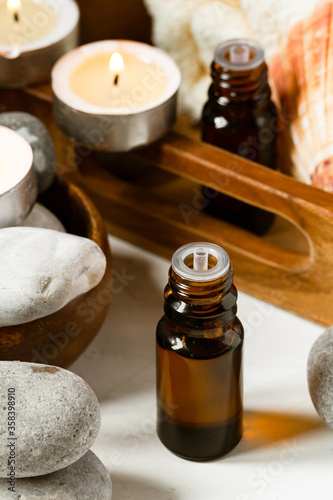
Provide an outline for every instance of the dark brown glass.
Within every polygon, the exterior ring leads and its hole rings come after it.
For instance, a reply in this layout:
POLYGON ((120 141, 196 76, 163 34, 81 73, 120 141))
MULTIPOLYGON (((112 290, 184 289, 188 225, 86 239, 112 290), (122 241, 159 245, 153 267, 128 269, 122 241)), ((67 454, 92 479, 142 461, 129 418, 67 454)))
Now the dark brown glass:
MULTIPOLYGON (((235 70, 214 60, 211 67, 211 72, 213 80, 208 93, 209 98, 203 109, 202 118, 202 140, 265 166, 271 169, 277 169, 277 150, 278 112, 271 99, 271 93, 267 78, 267 66, 264 60, 255 68, 242 70, 235 70)), ((274 214, 252 206, 223 194, 215 192, 212 197, 211 189, 209 191, 206 212, 258 234, 264 234, 274 221, 274 214)), ((202 188, 204 196, 206 188, 202 188)))
POLYGON ((159 438, 168 449, 182 457, 194 460, 206 460, 224 455, 234 448, 241 438, 243 429, 242 390, 242 360, 243 328, 236 315, 237 291, 232 282, 232 270, 225 276, 210 282, 197 283, 185 280, 179 276, 170 268, 168 285, 165 290, 165 314, 160 321, 157 328, 157 401, 158 413, 157 430, 159 438))

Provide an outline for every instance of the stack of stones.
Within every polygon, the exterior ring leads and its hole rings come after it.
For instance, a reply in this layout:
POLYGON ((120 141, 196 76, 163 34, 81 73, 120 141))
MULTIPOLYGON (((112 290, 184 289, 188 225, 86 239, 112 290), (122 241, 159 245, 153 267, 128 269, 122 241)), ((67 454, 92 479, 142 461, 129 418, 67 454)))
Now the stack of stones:
MULTIPOLYGON (((54 366, 13 361, 0 361, 0 500, 111 500, 112 486, 108 471, 90 449, 100 429, 100 413, 98 401, 93 391, 82 379, 71 372, 54 366)), ((0 284, 0 327, 16 325, 42 318, 59 310, 75 298, 96 286, 103 278, 106 268, 106 259, 101 249, 91 240, 66 233, 62 224, 49 210, 36 203, 26 220, 19 226, 0 229, 0 257, 1 261, 0 284)), ((56 156, 53 142, 44 125, 34 117, 25 113, 0 113, 0 125, 13 129, 29 142, 33 150, 33 163, 36 175, 39 193, 47 192, 55 177, 56 156)))
MULTIPOLYGON (((0 277, 0 302, 1 306, 0 327, 12 326, 35 320, 54 313, 62 308, 78 296, 97 286, 102 279, 106 269, 106 259, 101 249, 91 240, 67 233, 59 220, 51 212, 37 202, 26 220, 19 226, 0 229, 0 255, 2 266, 0 277)), ((51 185, 55 177, 56 157, 55 148, 51 137, 44 125, 35 117, 26 113, 16 112, 0 113, 0 125, 10 128, 24 137, 31 145, 33 152, 33 164, 36 175, 39 193, 44 193, 51 185)))
POLYGON ((90 449, 98 434, 101 421, 98 401, 95 394, 83 379, 67 370, 47 365, 9 361, 0 361, 0 368, 0 435, 0 500, 112 500, 112 484, 107 470, 90 449))

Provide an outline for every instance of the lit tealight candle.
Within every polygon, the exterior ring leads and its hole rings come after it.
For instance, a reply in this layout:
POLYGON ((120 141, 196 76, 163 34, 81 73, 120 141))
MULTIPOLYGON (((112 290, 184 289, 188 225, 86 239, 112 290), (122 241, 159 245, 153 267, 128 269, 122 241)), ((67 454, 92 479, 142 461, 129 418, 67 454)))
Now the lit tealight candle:
POLYGON ((138 42, 120 40, 97 42, 80 47, 66 54, 57 62, 52 71, 52 82, 55 118, 60 128, 70 137, 77 142, 87 144, 95 149, 113 152, 126 151, 149 144, 159 139, 170 130, 176 118, 177 93, 180 83, 180 71, 172 58, 160 49, 138 42))
POLYGON ((66 52, 77 45, 78 33, 79 9, 74 0, 24 0, 0 0, 0 87, 20 87, 48 80, 50 76, 51 68, 58 58, 66 52))
POLYGON ((7 227, 16 225, 20 223, 26 218, 35 202, 37 195, 37 188, 36 177, 33 165, 33 154, 32 149, 28 142, 20 135, 16 132, 6 127, 0 126, 0 227, 7 227))

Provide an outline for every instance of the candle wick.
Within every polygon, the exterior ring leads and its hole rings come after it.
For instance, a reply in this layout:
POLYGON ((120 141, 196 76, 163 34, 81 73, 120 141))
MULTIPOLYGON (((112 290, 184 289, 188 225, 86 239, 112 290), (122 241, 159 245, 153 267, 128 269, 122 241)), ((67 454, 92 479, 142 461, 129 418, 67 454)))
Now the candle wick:
POLYGON ((119 74, 116 74, 114 80, 114 85, 117 85, 119 80, 119 74))
POLYGON ((19 16, 18 12, 16 12, 13 14, 14 20, 14 21, 18 23, 20 19, 19 16))

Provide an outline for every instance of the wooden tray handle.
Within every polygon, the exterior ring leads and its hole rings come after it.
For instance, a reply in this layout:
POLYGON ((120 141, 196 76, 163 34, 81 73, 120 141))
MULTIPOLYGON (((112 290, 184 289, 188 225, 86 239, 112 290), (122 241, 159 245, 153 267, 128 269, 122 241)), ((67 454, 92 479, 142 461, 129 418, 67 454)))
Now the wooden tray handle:
POLYGON ((283 174, 266 168, 258 164, 216 147, 175 133, 171 133, 159 143, 136 152, 135 155, 155 164, 166 170, 195 181, 248 203, 277 214, 289 220, 305 232, 308 236, 317 235, 318 231, 317 218, 328 228, 333 228, 333 198, 331 194, 322 191, 283 174), (310 214, 314 217, 314 220, 308 218, 310 214))
MULTIPOLYGON (((148 148, 136 152, 135 155, 155 164, 168 171, 198 182, 209 187, 251 204, 279 215, 287 219, 300 229, 305 235, 309 242, 310 250, 310 259, 304 262, 306 267, 315 267, 314 262, 324 262, 330 267, 333 263, 333 198, 331 194, 307 185, 278 172, 272 171, 255 163, 216 147, 172 133, 162 141, 148 148)), ((224 234, 222 238, 228 241, 228 234, 224 234)), ((262 241, 258 237, 258 246, 262 241)))

